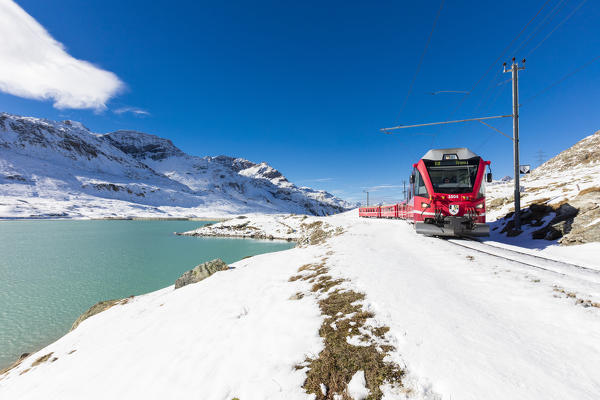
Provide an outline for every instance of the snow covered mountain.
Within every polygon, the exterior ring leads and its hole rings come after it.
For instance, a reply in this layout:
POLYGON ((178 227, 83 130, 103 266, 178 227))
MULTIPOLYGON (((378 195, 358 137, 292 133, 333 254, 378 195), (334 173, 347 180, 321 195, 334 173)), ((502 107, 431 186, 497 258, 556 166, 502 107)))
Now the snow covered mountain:
POLYGON ((105 134, 94 134, 79 122, 69 121, 57 122, 48 120, 0 113, 0 217, 38 217, 53 216, 76 217, 181 217, 214 216, 256 212, 267 213, 281 212, 320 215, 332 214, 351 208, 350 204, 326 192, 297 186, 287 180, 281 173, 264 162, 257 164, 244 159, 224 156, 212 157, 200 157, 188 155, 175 146, 170 140, 146 133, 122 130, 105 134))

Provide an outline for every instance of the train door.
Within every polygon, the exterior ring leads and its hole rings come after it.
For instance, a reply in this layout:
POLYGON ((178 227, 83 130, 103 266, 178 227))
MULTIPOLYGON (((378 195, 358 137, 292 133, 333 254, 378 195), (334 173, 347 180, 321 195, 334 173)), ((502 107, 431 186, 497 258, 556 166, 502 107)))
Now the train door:
POLYGON ((423 205, 429 204, 429 194, 423 178, 419 170, 415 168, 414 173, 413 171, 414 176, 413 191, 413 216, 415 221, 422 221, 433 213, 425 207, 423 205))

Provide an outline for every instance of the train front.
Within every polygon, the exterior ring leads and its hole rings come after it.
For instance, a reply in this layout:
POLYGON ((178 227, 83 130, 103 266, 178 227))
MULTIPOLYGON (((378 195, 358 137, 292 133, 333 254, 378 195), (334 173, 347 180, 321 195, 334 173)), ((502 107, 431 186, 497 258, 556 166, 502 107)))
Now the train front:
POLYGON ((452 149, 436 149, 428 151, 418 163, 414 165, 414 170, 411 176, 412 190, 413 219, 417 233, 435 236, 489 236, 490 231, 485 218, 485 180, 491 181, 491 173, 485 174, 485 167, 490 165, 490 161, 485 161, 467 148, 454 148, 452 149))

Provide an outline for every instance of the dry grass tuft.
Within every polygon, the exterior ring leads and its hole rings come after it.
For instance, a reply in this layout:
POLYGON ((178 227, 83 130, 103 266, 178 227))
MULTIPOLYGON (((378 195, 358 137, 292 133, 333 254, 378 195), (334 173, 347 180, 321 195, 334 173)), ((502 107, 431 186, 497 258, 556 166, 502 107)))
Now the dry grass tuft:
POLYGON ((590 187, 580 191, 577 195, 577 197, 582 196, 589 193, 600 192, 600 187, 590 187))
POLYGON ((301 244, 310 245, 317 245, 323 243, 330 237, 333 233, 328 231, 329 225, 324 223, 321 221, 316 221, 311 223, 302 223, 301 227, 304 232, 303 237, 300 241, 301 244))
MULTIPOLYGON (((552 291, 565 295, 565 297, 575 299, 575 304, 586 308, 591 307, 600 308, 600 302, 593 302, 592 300, 579 298, 575 292, 570 292, 559 286, 555 286, 552 291)), ((554 297, 560 297, 559 295, 554 297)))
POLYGON ((390 328, 385 326, 374 327, 367 325, 367 320, 374 317, 373 313, 363 310, 362 302, 365 298, 365 294, 349 290, 343 290, 338 287, 345 279, 334 279, 328 274, 328 268, 323 264, 309 264, 301 267, 298 272, 309 272, 309 274, 301 275, 297 279, 314 282, 311 291, 321 297, 319 301, 320 310, 325 317, 318 334, 324 339, 324 348, 316 358, 307 358, 303 364, 295 366, 296 369, 308 368, 306 381, 303 386, 307 393, 315 395, 317 400, 334 399, 337 395, 346 400, 350 399, 346 391, 347 385, 358 370, 364 370, 367 386, 370 391, 369 399, 381 399, 383 394, 379 387, 385 383, 400 386, 404 372, 399 366, 384 359, 388 353, 396 349, 387 343, 385 337, 390 328), (359 335, 364 345, 356 346, 349 343, 347 338, 359 335), (326 395, 321 391, 321 384, 327 388, 326 395))
POLYGON ((329 291, 332 287, 336 286, 345 281, 342 279, 332 279, 332 277, 328 275, 321 275, 316 281, 313 285, 311 289, 312 292, 325 292, 329 291))
POLYGON ((298 272, 302 272, 308 270, 314 270, 314 264, 306 264, 302 266, 298 269, 298 272))
POLYGON ((301 292, 297 292, 297 293, 293 295, 288 299, 293 300, 299 300, 303 298, 304 296, 305 295, 301 292))
POLYGON ((53 353, 54 352, 52 352, 40 357, 34 361, 31 365, 31 367, 34 367, 43 363, 49 360, 53 353))

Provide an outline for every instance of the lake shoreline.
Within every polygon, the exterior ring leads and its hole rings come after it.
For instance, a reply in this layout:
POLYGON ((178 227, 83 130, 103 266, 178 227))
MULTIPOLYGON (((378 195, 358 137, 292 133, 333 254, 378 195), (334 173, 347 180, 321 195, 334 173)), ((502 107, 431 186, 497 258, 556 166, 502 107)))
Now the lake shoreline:
POLYGON ((241 238, 185 238, 174 233, 192 229, 210 222, 216 223, 216 219, 156 219, 132 218, 116 220, 108 219, 33 219, 4 220, 0 250, 5 256, 0 262, 0 273, 7 277, 4 286, 0 285, 16 301, 7 310, 11 311, 6 324, 0 331, 0 341, 8 344, 0 347, 0 370, 10 366, 24 353, 33 353, 64 336, 78 316, 98 301, 150 293, 173 284, 176 278, 186 271, 203 262, 220 257, 229 264, 255 255, 292 248, 296 244, 280 240, 240 240, 241 238), (54 322, 24 329, 15 321, 32 320, 28 313, 60 315, 54 322), (18 293, 37 293, 48 300, 44 303, 24 301, 27 297, 18 293), (77 298, 76 303, 64 305, 54 293, 66 293, 77 298), (36 278, 40 272, 35 267, 43 265, 48 277, 43 282, 36 278))
POLYGON ((121 221, 126 220, 139 221, 199 221, 203 222, 207 221, 212 222, 220 222, 225 221, 231 218, 235 218, 235 216, 229 217, 101 217, 97 218, 83 217, 70 217, 48 216, 33 217, 0 217, 0 221, 33 221, 42 220, 55 221, 59 220, 76 221, 101 221, 110 220, 121 221))

